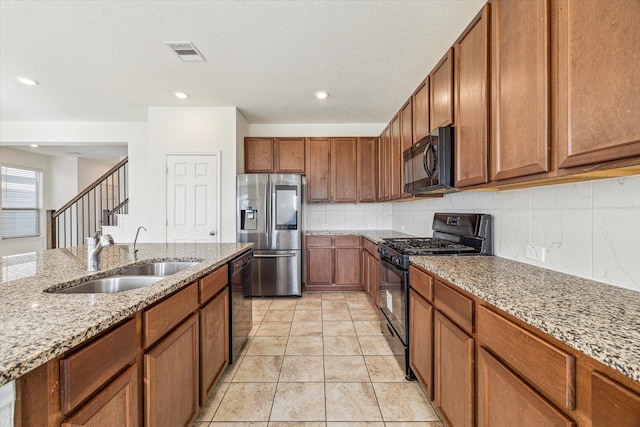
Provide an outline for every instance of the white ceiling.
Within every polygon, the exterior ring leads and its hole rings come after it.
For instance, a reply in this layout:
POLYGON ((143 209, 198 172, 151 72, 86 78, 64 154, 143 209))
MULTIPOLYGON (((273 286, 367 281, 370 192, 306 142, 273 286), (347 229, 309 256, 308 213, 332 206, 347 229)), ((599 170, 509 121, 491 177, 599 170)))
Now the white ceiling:
POLYGON ((70 145, 48 144, 41 142, 36 148, 32 147, 26 144, 16 145, 2 145, 5 147, 51 157, 59 156, 66 157, 75 157, 88 159, 115 164, 128 155, 128 147, 126 144, 114 145, 106 145, 84 144, 70 145))
POLYGON ((237 106, 250 123, 387 123, 484 4, 484 0, 380 1, 218 1, 46 0, 42 1, 0 0, 0 121, 116 122, 147 121, 147 106, 237 106), (169 41, 192 41, 207 59, 205 63, 184 63, 163 43, 169 41), (16 76, 27 76, 40 82, 40 86, 30 87, 17 83, 16 76), (326 101, 318 101, 312 94, 318 90, 326 90, 331 94, 326 101), (183 102, 173 96, 174 91, 186 91, 191 97, 183 102))

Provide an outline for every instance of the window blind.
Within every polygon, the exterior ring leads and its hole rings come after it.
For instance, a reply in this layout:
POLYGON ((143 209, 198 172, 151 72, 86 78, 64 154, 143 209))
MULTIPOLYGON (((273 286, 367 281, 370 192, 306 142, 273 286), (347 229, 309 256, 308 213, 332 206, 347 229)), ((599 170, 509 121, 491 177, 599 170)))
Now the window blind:
POLYGON ((1 173, 2 230, 2 239, 36 236, 40 235, 41 181, 41 171, 13 167, 1 166, 1 173))

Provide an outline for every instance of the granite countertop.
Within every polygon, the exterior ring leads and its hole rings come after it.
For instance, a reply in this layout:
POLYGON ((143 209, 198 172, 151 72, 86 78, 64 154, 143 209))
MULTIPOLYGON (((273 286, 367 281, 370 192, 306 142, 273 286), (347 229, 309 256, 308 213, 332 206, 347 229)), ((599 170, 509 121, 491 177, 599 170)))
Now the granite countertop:
POLYGON ((102 268, 99 272, 87 272, 87 246, 49 250, 35 253, 0 258, 0 386, 19 377, 79 344, 178 289, 190 283, 198 277, 215 269, 251 247, 250 243, 225 243, 219 244, 138 244, 138 261, 134 262, 130 260, 131 245, 117 245, 103 249, 101 256, 102 268), (45 289, 54 288, 79 282, 88 276, 101 277, 133 264, 142 264, 156 260, 169 260, 200 261, 198 265, 179 272, 147 287, 114 294, 59 294, 44 292, 45 289))
POLYGON ((625 375, 636 381, 640 381, 640 292, 610 285, 498 257, 410 257, 411 262, 439 276, 464 290, 485 300, 491 304, 625 375))
POLYGON ((380 243, 383 239, 392 238, 415 237, 416 236, 392 230, 307 230, 304 235, 361 235, 375 242, 380 243))

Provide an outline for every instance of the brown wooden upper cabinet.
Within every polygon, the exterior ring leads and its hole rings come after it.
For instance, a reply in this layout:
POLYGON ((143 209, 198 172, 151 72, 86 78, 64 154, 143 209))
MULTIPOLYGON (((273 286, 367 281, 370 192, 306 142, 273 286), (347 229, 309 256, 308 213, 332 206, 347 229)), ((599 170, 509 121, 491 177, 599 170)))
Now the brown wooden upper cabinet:
POLYGON ((413 102, 411 97, 402 108, 400 112, 400 137, 401 145, 399 161, 400 161, 400 191, 401 198, 409 198, 413 195, 404 191, 404 177, 406 173, 404 166, 403 152, 412 146, 413 142, 413 102))
POLYGON ((401 149, 402 151, 401 142, 400 114, 397 114, 392 121, 390 127, 390 148, 391 152, 390 157, 390 179, 391 183, 390 192, 390 199, 395 200, 400 198, 401 190, 401 149))
POLYGON ((557 80, 555 98, 557 117, 555 132, 558 144, 558 168, 567 168, 611 161, 640 155, 640 86, 637 82, 640 78, 640 29, 638 22, 640 15, 640 3, 636 0, 591 0, 586 2, 578 0, 560 0, 555 2, 557 21, 557 80))
POLYGON ((305 138, 245 138, 245 173, 305 173, 305 138))
POLYGON ((550 171, 549 106, 549 57, 550 49, 549 40, 550 28, 549 0, 518 1, 494 0, 491 4, 491 91, 492 95, 491 122, 491 180, 500 180, 544 173, 550 171))
POLYGON ((454 121, 453 116, 453 64, 454 60, 453 55, 453 48, 449 50, 436 66, 430 74, 430 131, 438 127, 451 125, 454 121))
POLYGON ((412 117, 413 121, 412 125, 413 129, 413 143, 417 142, 428 135, 430 131, 429 120, 430 115, 429 112, 429 77, 427 77, 420 85, 412 95, 412 105, 413 113, 412 117))
POLYGON ((331 202, 331 143, 329 138, 308 138, 306 145, 306 164, 307 180, 306 197, 308 202, 331 202))
POLYGON ((358 145, 356 137, 344 137, 342 138, 308 138, 306 152, 307 187, 306 192, 308 202, 347 202, 354 203, 358 201, 358 175, 357 170, 358 145))
POLYGON ((266 173, 273 172, 274 164, 273 138, 245 138, 244 145, 245 143, 245 156, 244 160, 245 168, 245 172, 250 173, 266 173))
POLYGON ((391 167, 392 161, 391 154, 392 156, 391 143, 391 128, 389 125, 383 132, 382 136, 384 157, 383 161, 384 165, 384 196, 383 200, 391 200, 392 188, 391 167))
POLYGON ((354 203, 358 201, 358 194, 357 159, 358 155, 357 144, 357 138, 352 137, 346 138, 331 138, 331 171, 332 193, 331 201, 338 202, 352 202, 354 203))
POLYGON ((358 158, 357 169, 359 196, 359 202, 375 202, 377 198, 378 172, 378 161, 377 150, 378 138, 372 137, 360 137, 358 140, 358 158))
POLYGON ((455 187, 464 187, 488 182, 488 145, 489 129, 488 125, 489 103, 489 4, 486 4, 482 10, 454 45, 455 59, 454 73, 455 77, 454 91, 456 124, 455 129, 455 187))
POLYGON ((386 161, 387 155, 385 141, 384 136, 384 132, 377 138, 378 162, 378 175, 377 179, 378 181, 377 194, 376 201, 385 201, 386 172, 386 161))

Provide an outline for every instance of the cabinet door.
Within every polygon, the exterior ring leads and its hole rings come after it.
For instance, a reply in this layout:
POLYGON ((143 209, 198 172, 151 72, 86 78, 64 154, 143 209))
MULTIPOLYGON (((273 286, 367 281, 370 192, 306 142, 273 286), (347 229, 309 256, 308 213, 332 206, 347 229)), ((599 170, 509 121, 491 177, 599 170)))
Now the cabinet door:
POLYGON ((61 424, 61 427, 99 426, 111 426, 134 427, 138 426, 138 390, 137 365, 134 364, 118 377, 112 381, 109 385, 78 410, 71 418, 61 424))
POLYGON ((373 305, 377 308, 379 308, 379 300, 380 286, 379 288, 380 266, 379 261, 376 257, 372 257, 371 271, 370 273, 372 280, 372 293, 371 291, 373 305))
POLYGON ((478 393, 478 427, 544 426, 556 427, 566 427, 575 426, 575 423, 560 411, 549 403, 530 386, 484 349, 480 348, 478 352, 478 393))
POLYGON ((496 180, 525 176, 549 171, 549 19, 548 0, 517 1, 498 0, 491 2, 491 60, 492 64, 491 149, 492 166, 491 179, 496 180))
POLYGON ((387 153, 385 151, 384 136, 384 132, 377 139, 378 166, 377 181, 378 182, 377 189, 377 196, 376 201, 384 201, 385 195, 386 172, 385 165, 387 153))
POLYGON ((391 139, 390 144, 390 148, 391 152, 390 157, 390 179, 391 183, 390 188, 390 198, 393 200, 400 198, 401 190, 401 181, 402 183, 401 174, 401 137, 400 116, 398 113, 391 122, 390 131, 390 135, 391 139))
POLYGON ((412 144, 417 142, 428 135, 430 131, 429 120, 430 116, 429 111, 429 78, 427 77, 421 84, 412 96, 413 120, 412 126, 413 128, 413 139, 412 144))
POLYGON ((361 271, 360 259, 360 248, 334 248, 334 261, 335 269, 334 273, 335 279, 335 285, 339 286, 343 285, 352 287, 356 286, 361 288, 362 283, 360 275, 361 271))
POLYGON ((370 298, 371 296, 371 283, 370 272, 371 256, 363 247, 360 252, 361 252, 361 269, 362 273, 361 273, 363 289, 370 298))
POLYGON ((357 173, 358 177, 359 202, 375 202, 377 198, 378 161, 377 160, 377 138, 358 138, 358 169, 357 173))
POLYGON ((216 382, 223 372, 228 364, 229 354, 229 289, 226 288, 199 311, 200 315, 200 403, 202 407, 206 402, 209 394, 216 382))
POLYGON ((329 138, 308 138, 306 145, 306 172, 307 184, 306 193, 307 201, 312 202, 329 202, 331 198, 331 184, 330 161, 331 144, 329 138))
POLYGON ((413 371, 428 397, 433 401, 433 355, 434 351, 433 346, 433 306, 412 289, 409 290, 409 341, 411 344, 409 348, 409 359, 410 365, 413 371))
POLYGON ((445 424, 452 427, 471 427, 474 423, 474 340, 461 329, 442 314, 436 309, 434 319, 434 402, 445 424))
POLYGON ((436 66, 430 75, 430 129, 432 130, 438 127, 453 125, 453 52, 451 48, 436 66))
POLYGON ((489 5, 487 4, 463 36, 455 45, 455 118, 456 122, 455 131, 455 187, 463 187, 488 182, 488 106, 489 102, 488 83, 488 75, 489 60, 488 51, 489 5))
POLYGON ((616 382, 610 378, 598 372, 593 372, 591 376, 591 409, 592 427, 625 426, 640 426, 640 395, 616 382))
POLYGON ((383 132, 382 141, 383 139, 384 165, 384 196, 383 200, 390 200, 392 192, 392 179, 391 168, 392 160, 391 156, 392 152, 391 147, 391 129, 389 125, 383 132))
POLYGON ((273 172, 274 168, 273 145, 273 138, 245 138, 245 173, 254 173, 273 172))
POLYGON ((314 286, 331 286, 333 282, 333 252, 332 248, 313 248, 307 247, 306 254, 307 282, 306 283, 307 287, 311 288, 314 286))
POLYGON ((399 182, 401 193, 401 198, 409 198, 413 195, 404 191, 404 177, 406 173, 404 166, 403 153, 413 145, 413 109, 412 107, 413 103, 411 97, 401 110, 400 115, 400 146, 401 144, 399 161, 400 165, 400 182, 399 182))
POLYGON ((331 143, 331 159, 332 193, 332 201, 339 202, 357 202, 358 198, 357 183, 358 183, 357 168, 357 138, 332 138, 331 143))
POLYGON ((275 151, 275 159, 276 163, 275 170, 276 173, 305 173, 305 138, 276 138, 274 147, 275 151))
POLYGON ((555 97, 558 114, 557 128, 558 148, 558 166, 562 168, 585 165, 640 155, 640 128, 638 121, 640 106, 640 88, 638 84, 640 64, 640 29, 638 22, 640 15, 640 2, 633 0, 610 1, 606 0, 562 0, 557 2, 558 29, 558 79, 555 97))
POLYGON ((173 426, 185 426, 190 424, 198 413, 199 407, 198 396, 199 392, 198 373, 198 315, 193 315, 174 331, 160 342, 150 351, 144 355, 144 382, 145 388, 144 399, 145 425, 150 427, 162 425, 173 426))

